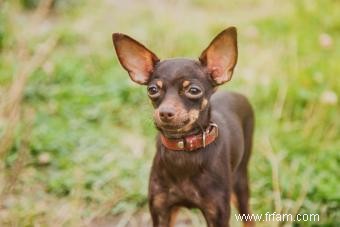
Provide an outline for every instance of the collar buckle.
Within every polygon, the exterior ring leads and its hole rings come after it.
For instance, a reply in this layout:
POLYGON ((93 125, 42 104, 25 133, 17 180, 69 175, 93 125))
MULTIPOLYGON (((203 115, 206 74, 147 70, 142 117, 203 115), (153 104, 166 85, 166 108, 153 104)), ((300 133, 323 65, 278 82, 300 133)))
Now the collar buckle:
POLYGON ((202 143, 204 149, 206 146, 206 131, 203 131, 202 138, 202 143))
POLYGON ((219 133, 219 130, 217 129, 219 129, 217 124, 212 122, 211 121, 210 125, 216 128, 215 133, 216 135, 214 136, 218 137, 219 133))

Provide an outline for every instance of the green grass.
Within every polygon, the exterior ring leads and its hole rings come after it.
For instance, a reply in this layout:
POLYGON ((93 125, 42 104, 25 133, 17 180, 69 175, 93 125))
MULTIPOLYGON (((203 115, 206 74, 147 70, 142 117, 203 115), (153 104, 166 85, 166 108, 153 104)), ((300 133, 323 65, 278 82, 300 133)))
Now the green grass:
MULTIPOLYGON (((147 99, 145 88, 134 85, 117 61, 112 46, 111 33, 115 31, 127 33, 144 43, 162 58, 181 56, 196 57, 216 34, 227 26, 234 25, 238 26, 239 42, 239 62, 232 81, 220 88, 238 91, 248 96, 255 109, 256 117, 256 130, 253 153, 250 169, 252 196, 251 202, 254 213, 278 212, 291 213, 296 209, 298 213, 320 213, 320 222, 287 223, 293 226, 335 226, 340 223, 340 178, 339 171, 340 155, 340 122, 339 118, 340 68, 340 3, 334 0, 288 1, 247 0, 240 3, 201 0, 121 3, 117 1, 72 1, 70 5, 59 0, 45 23, 30 27, 23 22, 32 20, 32 9, 23 9, 21 1, 5 2, 0 10, 0 92, 2 96, 11 83, 13 76, 24 63, 17 61, 17 44, 22 39, 27 41, 31 52, 35 51, 38 44, 53 34, 59 37, 58 45, 43 66, 34 72, 26 86, 23 103, 24 109, 33 110, 34 116, 29 134, 29 157, 14 191, 6 198, 5 207, 0 213, 0 225, 11 226, 77 226, 93 218, 112 215, 121 221, 131 211, 137 221, 146 210, 148 174, 154 152, 154 137, 156 133, 151 119, 152 109, 147 99), (330 36, 332 41, 329 46, 322 40, 323 34, 330 36), (27 35, 23 29, 39 31, 27 35), (49 158, 46 165, 41 160, 44 155, 49 158), (274 191, 278 185, 279 197, 274 191)), ((10 170, 23 144, 22 140, 27 122, 23 119, 16 131, 15 143, 6 157, 6 168, 10 170)), ((198 218, 190 215, 194 223, 201 223, 198 218)), ((259 226, 271 226, 276 225, 263 222, 259 226)))

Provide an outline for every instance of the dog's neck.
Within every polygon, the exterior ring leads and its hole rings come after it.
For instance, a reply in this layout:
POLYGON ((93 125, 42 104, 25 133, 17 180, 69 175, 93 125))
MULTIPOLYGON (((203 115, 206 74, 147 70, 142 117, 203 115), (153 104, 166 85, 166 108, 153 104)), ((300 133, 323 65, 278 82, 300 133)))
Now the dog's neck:
POLYGON ((174 139, 185 138, 185 137, 202 133, 209 125, 210 121, 210 115, 211 111, 210 109, 210 105, 199 113, 199 118, 194 124, 193 128, 186 132, 180 132, 176 133, 172 132, 168 132, 162 129, 158 128, 159 132, 164 136, 170 139, 174 139))

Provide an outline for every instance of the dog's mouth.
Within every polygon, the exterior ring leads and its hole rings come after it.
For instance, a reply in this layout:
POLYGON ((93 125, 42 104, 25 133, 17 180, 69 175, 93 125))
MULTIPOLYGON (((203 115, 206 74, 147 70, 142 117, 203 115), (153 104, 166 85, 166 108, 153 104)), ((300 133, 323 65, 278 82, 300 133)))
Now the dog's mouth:
POLYGON ((158 114, 154 114, 154 121, 156 128, 164 134, 170 137, 178 137, 182 136, 191 132, 196 125, 197 127, 197 121, 199 117, 199 111, 195 110, 192 110, 188 112, 189 113, 179 115, 174 119, 172 121, 168 122, 161 121, 158 114))
POLYGON ((163 130, 167 131, 171 131, 176 132, 181 131, 185 128, 188 127, 189 123, 190 125, 191 123, 190 119, 187 119, 181 122, 172 123, 168 123, 156 122, 156 127, 163 130))
POLYGON ((193 121, 189 119, 188 119, 183 122, 179 124, 159 124, 155 123, 156 128, 160 131, 162 132, 162 134, 169 138, 180 138, 184 135, 192 134, 195 129, 195 126, 197 126, 196 121, 193 121))
POLYGON ((165 136, 169 138, 181 138, 185 135, 188 135, 193 133, 193 130, 195 130, 195 126, 194 128, 195 123, 191 124, 187 124, 182 126, 164 126, 162 127, 156 126, 161 133, 165 136))

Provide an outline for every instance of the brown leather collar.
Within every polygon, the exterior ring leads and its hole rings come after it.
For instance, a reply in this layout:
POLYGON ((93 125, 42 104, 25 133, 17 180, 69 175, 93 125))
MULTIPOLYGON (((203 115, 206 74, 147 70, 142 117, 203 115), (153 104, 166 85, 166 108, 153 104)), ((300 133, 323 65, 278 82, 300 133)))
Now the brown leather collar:
POLYGON ((177 151, 193 151, 203 147, 203 148, 215 141, 218 136, 218 126, 214 123, 210 123, 209 125, 203 133, 192 135, 179 139, 171 139, 166 137, 162 134, 160 135, 162 143, 168 150, 177 151))

